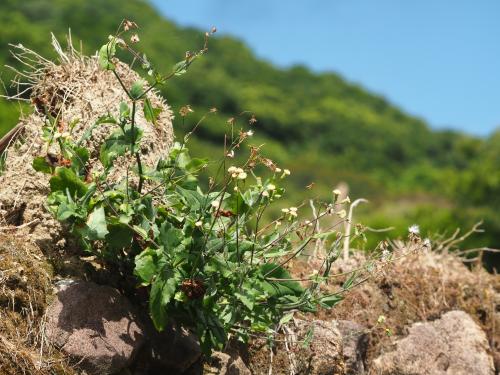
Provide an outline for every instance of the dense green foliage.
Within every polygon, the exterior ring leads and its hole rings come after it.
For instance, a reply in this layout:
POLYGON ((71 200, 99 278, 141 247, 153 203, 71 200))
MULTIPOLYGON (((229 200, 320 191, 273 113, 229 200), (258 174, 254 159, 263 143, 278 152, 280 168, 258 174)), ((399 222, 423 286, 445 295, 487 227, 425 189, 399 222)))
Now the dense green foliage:
MULTIPOLYGON (((471 240, 470 245, 500 246, 500 219, 497 213, 500 208, 500 134, 496 133, 486 140, 451 131, 431 131, 424 122, 401 111, 382 98, 372 94, 332 73, 315 74, 300 66, 287 69, 278 69, 266 62, 256 58, 243 43, 228 37, 214 38, 209 52, 186 76, 162 88, 162 92, 175 109, 189 103, 199 117, 213 106, 228 118, 249 109, 257 116, 254 144, 264 144, 269 157, 292 170, 290 196, 292 200, 303 199, 305 186, 315 181, 315 186, 306 196, 328 197, 334 185, 341 181, 349 183, 352 196, 368 198, 371 202, 358 210, 357 218, 372 226, 395 225, 396 229, 391 235, 403 234, 410 223, 419 222, 424 233, 451 232, 458 226, 464 228, 481 219, 485 220, 486 234, 471 240)), ((70 27, 75 45, 82 41, 84 53, 92 53, 98 49, 104 35, 113 33, 117 23, 123 18, 133 19, 141 26, 141 47, 160 69, 166 70, 189 50, 195 49, 203 39, 203 33, 198 30, 180 28, 162 17, 146 1, 48 0, 4 0, 0 5, 0 20, 4 26, 0 35, 0 63, 16 64, 9 56, 7 44, 20 42, 47 56, 51 56, 50 30, 63 40, 70 27)), ((220 146, 227 123, 213 117, 204 122, 193 142, 197 157, 220 152, 220 146)), ((1 106, 0 131, 11 121, 1 106)), ((181 135, 186 131, 178 125, 176 132, 181 135)), ((9 73, 4 72, 3 79, 9 79, 9 73)))

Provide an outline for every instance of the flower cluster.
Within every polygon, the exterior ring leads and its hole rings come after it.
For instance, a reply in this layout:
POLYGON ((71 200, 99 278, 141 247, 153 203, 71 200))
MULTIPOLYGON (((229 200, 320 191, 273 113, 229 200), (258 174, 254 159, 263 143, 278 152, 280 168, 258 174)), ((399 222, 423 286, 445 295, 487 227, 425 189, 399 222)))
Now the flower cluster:
POLYGON ((228 167, 228 172, 230 173, 232 178, 243 180, 247 178, 247 173, 241 168, 233 166, 232 165, 229 169, 228 167))

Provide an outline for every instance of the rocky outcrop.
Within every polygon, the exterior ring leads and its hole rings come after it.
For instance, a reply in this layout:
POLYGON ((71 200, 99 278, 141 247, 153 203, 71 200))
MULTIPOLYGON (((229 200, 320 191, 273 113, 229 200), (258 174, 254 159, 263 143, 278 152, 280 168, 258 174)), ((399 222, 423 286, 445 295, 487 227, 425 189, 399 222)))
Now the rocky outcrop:
POLYGON ((371 373, 379 375, 466 375, 493 375, 495 372, 492 358, 489 352, 489 345, 485 334, 469 315, 462 311, 452 311, 445 314, 438 320, 431 322, 413 324, 410 328, 407 336, 396 341, 394 350, 381 355, 373 361, 371 373))
POLYGON ((368 335, 365 328, 356 322, 345 320, 338 320, 336 325, 342 336, 343 348, 343 356, 347 375, 365 375, 365 363, 368 344, 368 335))
POLYGON ((116 289, 87 282, 70 282, 61 285, 54 301, 47 309, 47 317, 46 334, 50 342, 57 347, 70 358, 72 362, 89 374, 102 375, 115 373, 129 365, 145 340, 142 326, 135 317, 131 304, 116 289))

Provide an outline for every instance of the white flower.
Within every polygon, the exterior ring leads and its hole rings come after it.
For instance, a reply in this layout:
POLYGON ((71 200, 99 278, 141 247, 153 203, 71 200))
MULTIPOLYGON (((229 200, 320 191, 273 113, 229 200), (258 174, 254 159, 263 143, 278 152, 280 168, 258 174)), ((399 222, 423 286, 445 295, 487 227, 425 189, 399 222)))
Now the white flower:
POLYGON ((239 190, 238 187, 239 186, 234 186, 233 190, 236 192, 239 190))
POLYGON ((347 215, 346 210, 342 209, 344 210, 339 210, 341 211, 337 212, 337 215, 340 217, 338 218, 344 219, 346 216, 347 215))
POLYGON ((226 156, 230 158, 234 158, 234 154, 235 156, 234 150, 229 151, 226 155, 226 156))
POLYGON ((254 132, 251 130, 250 130, 246 132, 246 135, 250 137, 253 136, 254 132))
POLYGON ((290 211, 293 212, 297 212, 297 207, 290 207, 290 211))
POLYGON ((429 238, 425 238, 423 242, 423 246, 426 248, 431 248, 431 242, 429 238))
POLYGON ((269 197, 269 192, 267 191, 263 191, 262 194, 262 196, 267 197, 269 197))
POLYGON ((281 226, 282 222, 281 224, 281 221, 276 221, 275 226, 276 228, 280 226, 281 226))
POLYGON ((247 173, 245 172, 240 172, 237 177, 239 179, 243 180, 247 178, 247 173))
POLYGON ((333 189, 333 194, 337 196, 341 195, 341 191, 339 189, 335 189, 334 191, 333 189))
POLYGON ((276 189, 276 186, 273 184, 268 184, 266 188, 267 190, 272 191, 276 189))
POLYGON ((140 40, 138 34, 135 34, 131 36, 130 41, 133 43, 138 43, 140 40))
POLYGON ((195 222, 195 226, 197 227, 201 227, 203 224, 203 223, 200 219, 200 221, 195 222))
POLYGON ((281 168, 276 168, 275 171, 276 173, 280 173, 282 171, 281 168))
POLYGON ((309 220, 305 220, 304 224, 307 226, 312 227, 313 225, 313 223, 309 220))
POLYGON ((289 169, 284 169, 283 171, 284 175, 290 175, 291 173, 289 169))
POLYGON ((349 196, 345 196, 347 197, 340 202, 342 204, 347 203, 351 203, 349 196))
POLYGON ((234 166, 232 166, 228 168, 228 172, 231 173, 232 173, 236 172, 237 168, 234 166))
POLYGON ((419 235, 420 233, 420 229, 418 225, 417 224, 413 224, 408 228, 409 234, 414 235, 419 235))
POLYGON ((285 213, 289 213, 291 211, 287 208, 283 208, 282 210, 281 208, 281 212, 285 213))

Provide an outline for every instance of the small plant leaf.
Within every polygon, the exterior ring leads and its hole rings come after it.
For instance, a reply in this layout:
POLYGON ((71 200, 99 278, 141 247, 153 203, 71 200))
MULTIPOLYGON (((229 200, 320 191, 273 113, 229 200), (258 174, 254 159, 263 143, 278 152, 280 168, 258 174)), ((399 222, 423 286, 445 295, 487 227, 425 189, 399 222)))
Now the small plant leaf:
POLYGON ((52 174, 54 169, 47 161, 45 157, 35 157, 32 164, 33 167, 36 171, 48 174, 52 174))
POLYGON ((137 81, 132 84, 132 85, 129 93, 132 99, 137 100, 142 96, 144 92, 143 83, 139 81, 137 81))
POLYGON ((116 52, 116 38, 112 38, 111 40, 100 48, 98 55, 99 64, 102 69, 109 70, 113 70, 115 69, 115 65, 111 62, 111 60, 114 56, 116 52))
POLYGON ((52 192, 60 191, 64 193, 68 191, 71 196, 84 196, 87 191, 87 187, 85 183, 76 175, 74 171, 68 168, 58 167, 56 170, 56 175, 51 178, 49 182, 52 192))
POLYGON ((156 125, 157 120, 159 115, 161 112, 161 108, 159 107, 153 107, 149 99, 147 97, 144 101, 144 111, 145 119, 150 122, 156 125))
POLYGON ((105 216, 105 212, 103 207, 99 207, 92 212, 88 217, 86 231, 86 235, 89 240, 100 240, 104 239, 109 232, 107 228, 107 225, 105 216))

